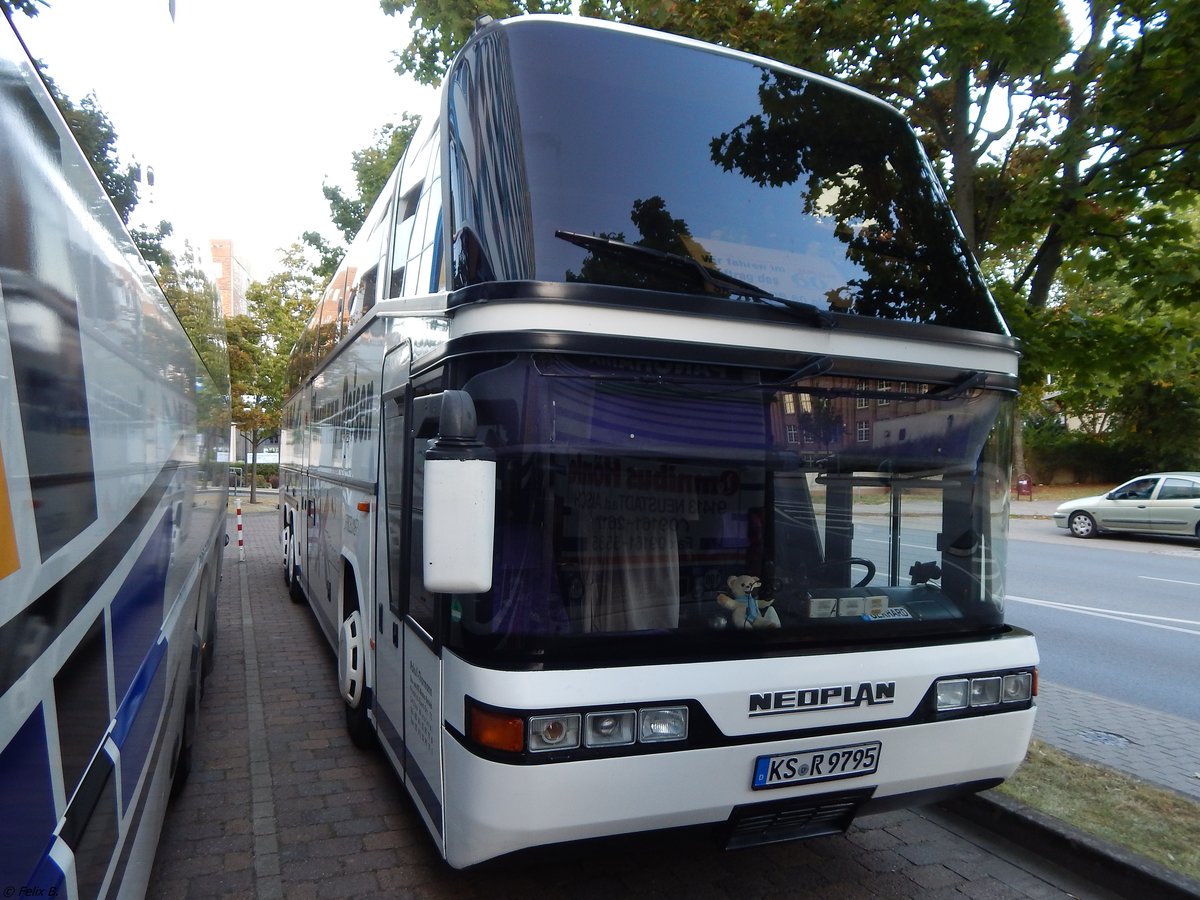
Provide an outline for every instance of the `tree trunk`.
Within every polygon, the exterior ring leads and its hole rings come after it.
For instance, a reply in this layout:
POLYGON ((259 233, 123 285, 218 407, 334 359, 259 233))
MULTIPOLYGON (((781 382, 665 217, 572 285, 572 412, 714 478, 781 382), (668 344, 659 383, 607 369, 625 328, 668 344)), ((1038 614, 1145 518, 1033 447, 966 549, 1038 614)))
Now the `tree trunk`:
POLYGON ((258 429, 254 429, 251 433, 251 447, 252 457, 250 465, 250 487, 249 502, 252 506, 256 501, 257 481, 257 453, 259 445, 259 433, 258 429))
POLYGON ((954 88, 954 97, 952 113, 951 156, 953 187, 953 205, 961 230, 972 253, 977 253, 976 234, 976 214, 974 190, 976 173, 976 163, 970 125, 970 67, 963 65, 959 70, 954 88))

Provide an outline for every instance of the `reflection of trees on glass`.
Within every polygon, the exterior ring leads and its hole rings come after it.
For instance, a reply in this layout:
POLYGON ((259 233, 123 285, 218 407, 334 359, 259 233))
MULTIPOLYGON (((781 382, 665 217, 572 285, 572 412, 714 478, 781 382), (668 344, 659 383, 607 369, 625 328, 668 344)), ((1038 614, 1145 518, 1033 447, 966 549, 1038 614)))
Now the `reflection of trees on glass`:
MULTIPOLYGON (((607 284, 666 291, 677 291, 684 287, 694 286, 699 276, 685 263, 689 258, 705 266, 712 266, 713 258, 692 236, 687 224, 683 219, 673 218, 661 196, 633 200, 630 218, 641 237, 631 245, 683 258, 675 263, 664 261, 657 263, 649 257, 634 259, 616 249, 593 248, 585 258, 578 273, 566 271, 565 281, 607 284)), ((623 242, 627 240, 623 232, 602 233, 596 236, 603 239, 623 242)))
POLYGON ((807 408, 801 410, 796 416, 803 444, 815 444, 820 447, 835 447, 841 443, 846 431, 845 419, 839 413, 832 399, 819 397, 805 397, 807 408))
POLYGON ((763 70, 758 94, 762 110, 711 141, 711 159, 728 172, 737 172, 760 187, 777 189, 794 186, 802 192, 802 208, 795 211, 828 224, 845 248, 845 258, 861 274, 826 294, 831 309, 867 316, 969 326, 985 312, 974 294, 981 289, 934 176, 910 131, 896 114, 862 101, 848 102, 846 95, 779 72, 763 70), (929 289, 930 282, 945 286, 948 272, 960 272, 952 291, 929 289))

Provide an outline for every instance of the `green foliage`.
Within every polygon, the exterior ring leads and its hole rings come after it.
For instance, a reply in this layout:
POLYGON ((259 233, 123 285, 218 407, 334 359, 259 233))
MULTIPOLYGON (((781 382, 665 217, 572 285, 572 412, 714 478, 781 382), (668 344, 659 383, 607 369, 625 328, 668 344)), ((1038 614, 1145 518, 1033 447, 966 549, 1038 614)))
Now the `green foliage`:
POLYGON ((173 233, 173 226, 165 220, 161 220, 154 229, 146 229, 130 228, 130 234, 141 255, 155 270, 159 270, 171 261, 171 255, 164 245, 165 240, 173 233))
POLYGON ((1038 482, 1065 475, 1073 483, 1104 483, 1124 481, 1134 473, 1122 457, 1120 448, 1100 435, 1083 431, 1070 431, 1060 422, 1044 421, 1025 429, 1026 468, 1038 482))
POLYGON ((88 95, 76 106, 43 71, 43 76, 72 133, 112 202, 123 223, 128 224, 131 213, 138 203, 137 166, 122 164, 116 151, 117 134, 111 122, 93 94, 88 95))
POLYGON ((303 244, 295 243, 284 251, 281 269, 264 282, 253 282, 247 290, 248 315, 231 317, 227 322, 233 402, 233 422, 248 436, 254 450, 267 439, 278 433, 286 383, 287 359, 318 299, 321 285, 303 244))
POLYGON ((307 231, 302 234, 301 242, 310 248, 317 254, 318 260, 313 265, 312 270, 315 277, 322 283, 328 283, 333 277, 345 252, 344 248, 332 245, 319 233, 315 231, 307 231))
POLYGON ((156 276, 168 302, 193 339, 210 372, 223 378, 228 369, 225 353, 225 334, 221 316, 221 303, 219 292, 203 270, 194 249, 187 242, 178 258, 165 252, 156 276))
POLYGON ((397 72, 412 74, 421 84, 434 85, 439 83, 453 55, 472 33, 477 17, 488 16, 498 19, 529 13, 570 13, 572 4, 569 0, 453 0, 380 0, 380 6, 389 15, 410 11, 409 23, 413 31, 413 40, 400 54, 397 72))
POLYGON ((199 423, 206 428, 227 431, 230 418, 230 409, 226 336, 222 318, 219 292, 203 271, 192 247, 185 243, 183 251, 178 258, 164 251, 156 274, 163 292, 175 313, 191 336, 208 372, 208 377, 202 379, 197 397, 199 423))
POLYGON ((0 7, 10 19, 14 13, 22 13, 27 16, 32 17, 36 16, 39 11, 39 7, 44 7, 48 6, 47 0, 0 0, 0 7))
POLYGON ((420 116, 405 113, 399 126, 389 123, 376 131, 376 143, 352 154, 352 168, 355 174, 357 195, 349 198, 340 187, 324 184, 322 190, 330 206, 333 223, 347 243, 352 242, 363 222, 367 211, 381 192, 388 178, 401 158, 420 122, 420 116))
POLYGON ((1179 383, 1138 382, 1130 385, 1110 406, 1114 421, 1112 432, 1113 443, 1131 472, 1179 470, 1200 470, 1200 379, 1193 373, 1192 377, 1179 383))

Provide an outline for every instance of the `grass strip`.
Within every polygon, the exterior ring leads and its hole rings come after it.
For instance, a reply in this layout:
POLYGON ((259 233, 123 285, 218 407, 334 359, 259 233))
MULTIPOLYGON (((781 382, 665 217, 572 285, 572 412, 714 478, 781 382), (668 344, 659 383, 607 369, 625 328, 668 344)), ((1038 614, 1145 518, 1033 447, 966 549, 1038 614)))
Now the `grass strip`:
POLYGON ((1105 767, 1086 762, 1039 741, 1033 741, 1024 763, 1016 774, 997 790, 1027 806, 1067 823, 1083 831, 1139 854, 1192 879, 1200 880, 1200 803, 1176 792, 1154 786, 1105 767))

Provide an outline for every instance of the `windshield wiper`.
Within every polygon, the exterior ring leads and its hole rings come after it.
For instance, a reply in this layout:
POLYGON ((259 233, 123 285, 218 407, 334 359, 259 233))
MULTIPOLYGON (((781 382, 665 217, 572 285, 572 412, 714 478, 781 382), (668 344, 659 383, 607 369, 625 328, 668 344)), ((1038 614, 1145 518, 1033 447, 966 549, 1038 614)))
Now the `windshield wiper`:
POLYGON ((704 285, 724 294, 749 298, 797 314, 809 323, 825 328, 832 328, 836 321, 832 314, 811 304, 778 296, 754 284, 729 275, 703 264, 691 256, 661 250, 604 237, 556 229, 555 237, 584 248, 654 263, 662 268, 683 269, 698 277, 704 285))

